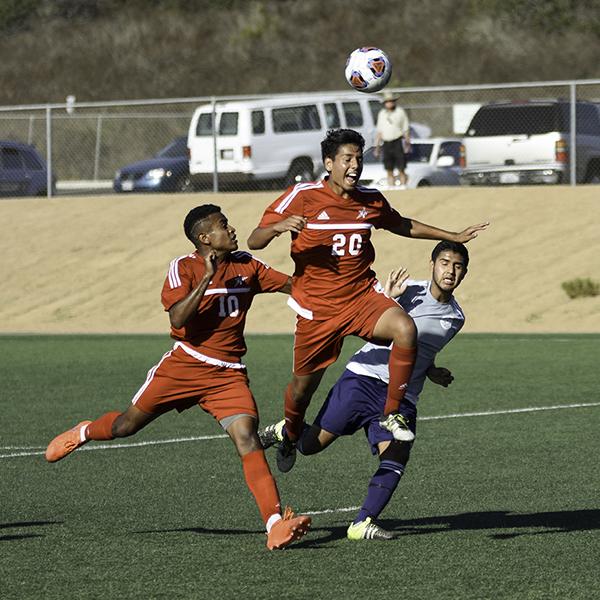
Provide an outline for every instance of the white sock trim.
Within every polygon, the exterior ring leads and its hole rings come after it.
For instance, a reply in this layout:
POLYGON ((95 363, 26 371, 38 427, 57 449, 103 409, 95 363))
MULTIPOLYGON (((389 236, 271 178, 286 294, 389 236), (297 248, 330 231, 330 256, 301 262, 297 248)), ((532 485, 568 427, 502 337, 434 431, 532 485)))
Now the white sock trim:
POLYGON ((268 520, 266 524, 266 529, 267 533, 269 533, 273 525, 277 522, 282 519, 282 515, 278 513, 274 513, 276 514, 271 515, 268 520))
POLYGON ((82 443, 87 441, 86 433, 87 427, 87 425, 85 425, 80 428, 80 440, 82 443))

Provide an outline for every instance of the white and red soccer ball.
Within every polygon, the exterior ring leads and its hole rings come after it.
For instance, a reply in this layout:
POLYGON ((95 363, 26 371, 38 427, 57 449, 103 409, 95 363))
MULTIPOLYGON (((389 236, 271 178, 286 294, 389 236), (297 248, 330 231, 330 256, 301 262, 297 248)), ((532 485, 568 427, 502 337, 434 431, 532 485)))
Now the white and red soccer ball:
POLYGON ((358 91, 370 93, 379 91, 386 86, 391 77, 392 71, 392 66, 387 54, 380 49, 373 47, 362 47, 354 50, 349 56, 346 63, 345 72, 346 79, 351 86, 358 91))

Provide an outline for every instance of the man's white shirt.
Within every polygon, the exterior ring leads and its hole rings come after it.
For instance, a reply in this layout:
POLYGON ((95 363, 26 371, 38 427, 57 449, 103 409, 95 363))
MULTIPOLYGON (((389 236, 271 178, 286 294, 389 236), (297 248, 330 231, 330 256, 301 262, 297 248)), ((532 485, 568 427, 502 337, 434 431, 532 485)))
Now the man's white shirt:
MULTIPOLYGON (((415 405, 424 385, 427 371, 434 362, 436 354, 455 336, 464 324, 465 318, 462 310, 455 298, 451 297, 449 302, 443 303, 434 299, 430 292, 431 280, 422 281, 408 280, 408 287, 401 296, 395 299, 414 320, 417 330, 417 356, 413 372, 404 399, 415 405)), ((375 378, 389 384, 389 375, 388 364, 391 345, 385 346, 368 343, 355 353, 346 366, 347 369, 357 374, 375 378)))

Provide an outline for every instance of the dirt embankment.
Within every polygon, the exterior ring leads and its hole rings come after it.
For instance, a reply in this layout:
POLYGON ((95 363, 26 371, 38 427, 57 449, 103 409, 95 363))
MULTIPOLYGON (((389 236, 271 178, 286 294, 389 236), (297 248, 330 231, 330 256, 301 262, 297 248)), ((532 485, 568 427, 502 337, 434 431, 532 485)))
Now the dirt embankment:
MULTIPOLYGON (((219 204, 237 230, 241 249, 267 204, 275 198, 276 193, 246 194, 141 195, 74 198, 6 200, 0 201, 1 250, 0 332, 74 332, 165 333, 169 323, 160 303, 160 292, 170 259, 193 250, 182 231, 183 218, 191 207, 207 202, 219 204)), ((404 215, 454 231, 481 221, 491 221, 490 229, 468 244, 472 259, 468 275, 456 294, 467 315, 466 332, 600 332, 600 297, 569 300, 560 284, 577 277, 600 279, 600 189, 594 185, 572 189, 568 187, 526 187, 499 189, 450 188, 389 192, 388 199, 404 215)), ((382 230, 373 235, 377 253, 375 268, 381 278, 398 265, 406 266, 414 278, 429 277, 429 255, 434 243, 397 237, 382 230)), ((247 332, 293 332, 294 316, 281 293, 257 297, 248 319, 247 332)), ((288 240, 283 236, 256 255, 278 269, 292 272, 288 240)))

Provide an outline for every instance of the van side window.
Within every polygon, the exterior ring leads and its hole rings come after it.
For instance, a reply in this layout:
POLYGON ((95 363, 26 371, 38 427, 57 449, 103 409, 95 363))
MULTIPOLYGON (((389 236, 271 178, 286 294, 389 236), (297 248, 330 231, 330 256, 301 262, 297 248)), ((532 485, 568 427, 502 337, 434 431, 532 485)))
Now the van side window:
POLYGON ((11 148, 2 148, 0 152, 0 163, 4 168, 9 169, 22 169, 23 167, 22 159, 21 155, 17 149, 11 148))
POLYGON ((337 107, 335 103, 327 103, 324 105, 326 120, 326 124, 327 128, 337 128, 341 127, 339 113, 337 107))
POLYGON ((342 104, 346 120, 347 127, 362 126, 364 122, 362 113, 359 102, 344 102, 342 104))
POLYGON ((382 105, 380 101, 373 100, 369 100, 369 107, 371 111, 373 122, 375 123, 377 122, 378 114, 382 107, 382 105))
POLYGON ((265 133, 265 122, 264 111, 260 110, 255 110, 251 112, 252 134, 261 134, 265 133))
POLYGON ((317 130, 321 128, 321 123, 316 105, 309 105, 307 106, 301 106, 273 109, 272 113, 273 127, 274 132, 279 133, 300 131, 313 130, 317 130))
POLYGON ((213 117, 212 113, 204 113, 199 115, 199 116, 196 128, 196 136, 212 136, 213 130, 213 117))
POLYGON ((221 114, 219 124, 219 135, 237 135, 238 131, 238 112, 225 112, 221 114))

